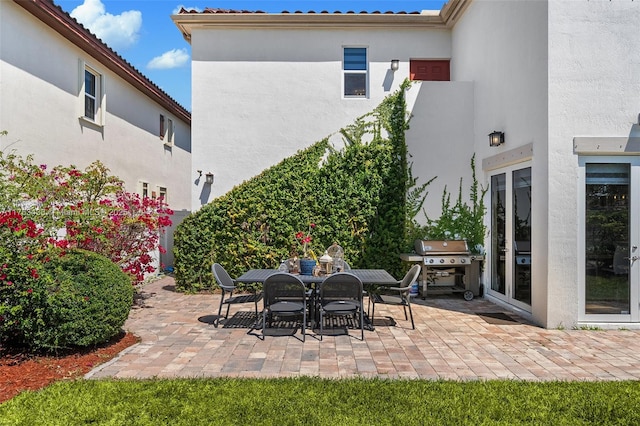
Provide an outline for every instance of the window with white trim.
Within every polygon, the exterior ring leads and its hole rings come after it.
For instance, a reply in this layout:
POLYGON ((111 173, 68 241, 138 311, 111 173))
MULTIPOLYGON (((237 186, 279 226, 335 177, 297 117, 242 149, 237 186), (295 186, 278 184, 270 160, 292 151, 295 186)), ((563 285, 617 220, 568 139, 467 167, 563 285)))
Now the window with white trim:
POLYGON ((163 114, 160 114, 160 120, 159 124, 160 126, 159 131, 159 135, 160 139, 164 141, 165 145, 172 145, 174 141, 174 123, 172 119, 167 117, 163 114))
POLYGON ((165 134, 165 116, 162 114, 160 114, 159 119, 160 117, 159 124, 159 136, 161 140, 164 140, 165 134))
POLYGON ((367 48, 361 47, 343 47, 343 91, 344 97, 353 98, 366 98, 368 94, 367 91, 368 71, 367 48))
POLYGON ((141 194, 142 198, 148 198, 149 196, 149 184, 146 182, 141 182, 141 194))
POLYGON ((159 187, 158 186, 159 196, 163 201, 163 203, 168 204, 167 193, 167 188, 165 187, 159 187))
POLYGON ((86 64, 83 60, 79 60, 79 84, 80 118, 97 125, 104 125, 104 114, 106 106, 105 85, 105 78, 98 70, 86 64))
POLYGON ((172 145, 174 141, 174 124, 172 119, 168 118, 167 121, 167 133, 165 143, 169 145, 172 145))

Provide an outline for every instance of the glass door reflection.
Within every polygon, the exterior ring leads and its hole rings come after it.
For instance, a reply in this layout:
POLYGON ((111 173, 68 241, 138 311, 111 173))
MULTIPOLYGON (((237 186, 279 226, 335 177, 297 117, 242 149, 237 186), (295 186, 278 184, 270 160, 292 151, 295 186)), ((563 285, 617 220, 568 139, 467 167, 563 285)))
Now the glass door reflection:
POLYGON ((601 163, 588 163, 586 167, 585 267, 585 314, 620 314, 625 315, 630 313, 630 253, 629 241, 630 237, 630 165, 622 163, 599 164, 601 163))
POLYGON ((506 295, 506 228, 506 219, 505 215, 506 209, 506 174, 502 173, 491 177, 491 290, 495 291, 503 295, 506 295))
POLYGON ((513 188, 512 192, 513 196, 513 237, 514 245, 513 249, 514 273, 514 287, 513 298, 518 301, 530 305, 531 303, 531 203, 532 199, 531 194, 532 187, 531 182, 531 167, 513 171, 513 188))

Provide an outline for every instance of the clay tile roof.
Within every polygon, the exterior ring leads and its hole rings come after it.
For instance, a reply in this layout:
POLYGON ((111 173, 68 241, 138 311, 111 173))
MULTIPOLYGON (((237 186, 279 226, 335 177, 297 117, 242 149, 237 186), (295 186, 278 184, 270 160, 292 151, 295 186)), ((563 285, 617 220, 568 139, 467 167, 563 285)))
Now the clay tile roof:
POLYGON ((138 89, 146 95, 174 113, 190 125, 191 119, 190 112, 110 47, 78 21, 51 0, 31 0, 27 2, 17 1, 18 4, 74 44, 102 63, 134 87, 138 89))
MULTIPOLYGON (((280 14, 314 14, 318 13, 325 14, 393 14, 401 15, 412 14, 420 14, 420 11, 397 11, 399 12, 389 11, 382 12, 380 11, 375 11, 369 12, 365 10, 358 12, 351 10, 345 12, 337 10, 333 12, 331 12, 324 10, 317 12, 313 10, 306 11, 298 10, 293 11, 283 10, 280 14)), ((186 9, 182 7, 178 14, 196 13, 213 14, 263 14, 268 13, 261 10, 252 11, 248 10, 220 9, 222 8, 206 8, 202 11, 191 9, 186 9)))

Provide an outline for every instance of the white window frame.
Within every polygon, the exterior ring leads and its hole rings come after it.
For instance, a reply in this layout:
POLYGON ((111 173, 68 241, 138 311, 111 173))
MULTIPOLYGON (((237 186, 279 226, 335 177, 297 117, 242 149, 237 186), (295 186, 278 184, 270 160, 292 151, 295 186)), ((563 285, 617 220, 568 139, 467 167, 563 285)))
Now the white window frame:
POLYGON ((174 123, 173 119, 167 117, 166 130, 165 145, 172 146, 174 143, 174 123))
POLYGON ((140 196, 143 198, 148 198, 149 196, 149 183, 144 181, 141 181, 140 184, 140 196))
POLYGON ((168 204, 168 191, 166 186, 159 186, 157 187, 158 191, 158 196, 159 198, 163 198, 163 202, 166 204, 168 204))
POLYGON ((342 48, 342 95, 344 99, 369 99, 369 57, 368 46, 348 45, 344 45, 342 48), (365 70, 349 70, 345 69, 345 63, 344 59, 345 55, 345 50, 351 48, 364 49, 366 57, 365 58, 365 70), (363 74, 365 77, 365 93, 361 95, 351 95, 345 94, 346 87, 345 86, 345 79, 348 74, 363 74))
POLYGON ((92 125, 105 126, 106 96, 106 84, 104 74, 96 67, 88 64, 80 58, 79 62, 78 73, 79 91, 78 89, 79 107, 79 119, 92 125), (85 82, 85 76, 87 72, 95 76, 95 95, 88 94, 85 82), (91 96, 95 104, 94 117, 89 117, 85 115, 86 109, 86 100, 87 96, 91 96))

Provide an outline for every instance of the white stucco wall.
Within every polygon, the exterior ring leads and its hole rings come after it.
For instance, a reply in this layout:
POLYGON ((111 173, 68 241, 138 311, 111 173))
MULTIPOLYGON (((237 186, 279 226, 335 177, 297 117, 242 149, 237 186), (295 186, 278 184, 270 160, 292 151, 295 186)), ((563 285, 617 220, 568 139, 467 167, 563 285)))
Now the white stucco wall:
POLYGON ((573 137, 581 136, 628 137, 640 111, 640 4, 636 2, 603 1, 549 2, 549 153, 547 159, 549 163, 549 192, 550 206, 563 205, 562 211, 549 214, 549 277, 550 284, 549 301, 549 326, 569 325, 575 322, 579 314, 576 308, 578 292, 583 291, 578 280, 578 258, 583 255, 577 248, 583 233, 576 221, 579 209, 577 197, 584 184, 578 180, 578 157, 573 150, 573 137))
MULTIPOLYGON (((411 107, 412 118, 406 136, 407 147, 411 162, 413 176, 417 178, 417 186, 433 178, 437 177, 427 188, 428 193, 423 208, 430 219, 437 219, 441 213, 442 197, 445 187, 454 204, 459 192, 461 178, 462 180, 462 198, 467 201, 472 180, 470 164, 473 153, 474 141, 473 108, 474 84, 470 82, 447 82, 426 81, 414 83, 408 92, 407 99, 416 98, 411 107)), ((425 223, 424 215, 420 214, 416 219, 421 223, 425 223)), ((476 157, 476 168, 479 169, 476 157)))
MULTIPOLYGON (((474 81, 474 142, 477 164, 481 165, 484 159, 491 158, 529 144, 533 144, 532 177, 533 185, 532 194, 533 202, 532 223, 534 235, 532 243, 532 256, 534 263, 532 274, 532 313, 534 320, 542 325, 549 325, 547 306, 553 311, 559 300, 550 300, 547 285, 566 286, 562 281, 548 282, 546 261, 548 250, 559 251, 555 234, 552 250, 546 235, 549 207, 547 177, 549 170, 547 162, 547 2, 541 1, 505 0, 474 0, 452 31, 452 80, 474 81), (488 134, 495 130, 505 132, 505 144, 497 148, 488 146, 488 134)), ((487 187, 492 171, 478 167, 480 181, 487 187)), ((565 202, 554 204, 553 216, 565 217, 565 202)), ((489 268, 485 268, 484 282, 489 283, 489 268)), ((569 221, 575 221, 575 215, 571 216, 572 206, 568 206, 569 221)), ((497 161, 500 166, 507 166, 509 161, 497 161)), ((486 205, 490 207, 490 199, 487 195, 486 205)))
POLYGON ((204 179, 194 184, 192 202, 194 210, 272 165, 349 124, 357 117, 372 110, 387 95, 396 90, 409 73, 409 58, 450 58, 450 36, 447 30, 427 32, 416 30, 365 30, 267 29, 260 30, 226 29, 193 29, 192 42, 193 170, 211 171, 216 176, 212 188, 204 184, 204 179), (368 47, 370 95, 368 99, 342 99, 342 60, 345 47, 368 47), (394 73, 389 70, 391 59, 400 59, 400 69, 394 73))
POLYGON ((95 60, 12 1, 1 1, 0 6, 2 24, 0 29, 0 130, 8 130, 8 135, 0 138, 0 149, 4 151, 14 150, 21 155, 33 154, 35 162, 52 166, 73 164, 82 169, 97 160, 101 161, 117 176, 124 180, 128 191, 139 192, 139 181, 148 182, 152 191, 157 191, 160 186, 167 188, 169 205, 175 210, 186 210, 190 209, 191 165, 190 158, 191 138, 189 125, 174 117, 166 110, 104 67, 95 60), (79 118, 79 60, 83 60, 105 76, 106 110, 103 128, 83 125, 79 118), (175 125, 175 146, 167 149, 159 138, 159 114, 172 118, 175 125))

